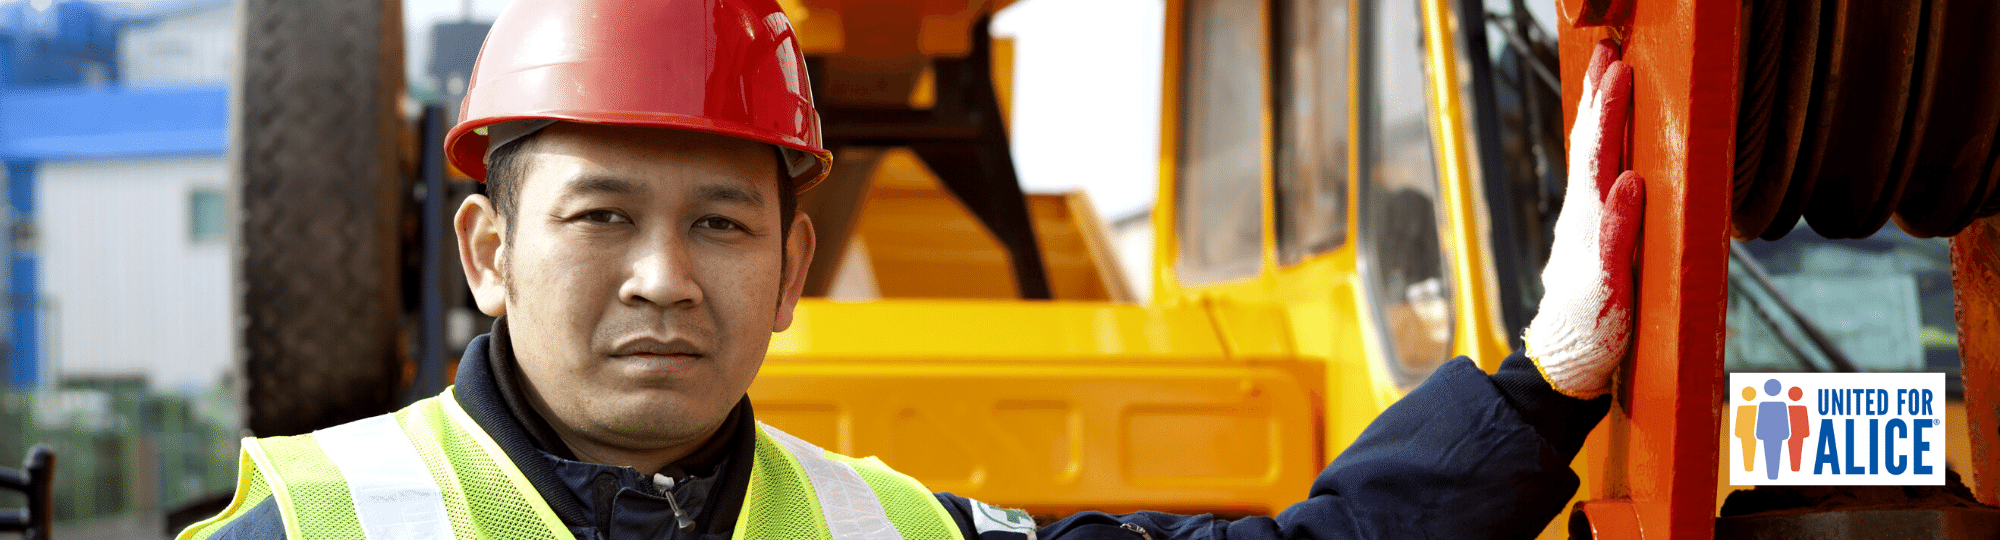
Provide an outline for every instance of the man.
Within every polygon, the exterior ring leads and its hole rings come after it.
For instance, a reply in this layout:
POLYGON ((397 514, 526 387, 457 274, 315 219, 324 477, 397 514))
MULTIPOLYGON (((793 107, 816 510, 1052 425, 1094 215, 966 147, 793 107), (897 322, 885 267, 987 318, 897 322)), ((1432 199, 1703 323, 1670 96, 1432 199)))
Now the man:
POLYGON ((1573 141, 1572 186, 1546 282, 1553 287, 1526 339, 1533 355, 1515 354, 1490 378, 1464 359, 1453 361, 1385 413, 1321 475, 1307 499, 1276 516, 1223 521, 1208 516, 1079 514, 1038 530, 1021 515, 950 494, 935 494, 876 460, 840 457, 758 422, 746 394, 774 332, 788 328, 816 242, 810 218, 795 211, 795 196, 825 176, 832 155, 822 147, 801 57, 783 14, 770 0, 519 0, 494 24, 447 148, 455 165, 487 183, 488 195, 468 197, 454 219, 465 271, 480 308, 500 320, 466 349, 453 389, 398 412, 294 437, 246 440, 241 487, 229 510, 184 532, 181 538, 966 538, 971 539, 1480 537, 1533 535, 1558 511, 1578 485, 1567 465, 1606 408, 1609 377, 1630 340, 1632 244, 1640 193, 1637 178, 1615 178, 1628 73, 1605 49, 1595 61, 1573 141))

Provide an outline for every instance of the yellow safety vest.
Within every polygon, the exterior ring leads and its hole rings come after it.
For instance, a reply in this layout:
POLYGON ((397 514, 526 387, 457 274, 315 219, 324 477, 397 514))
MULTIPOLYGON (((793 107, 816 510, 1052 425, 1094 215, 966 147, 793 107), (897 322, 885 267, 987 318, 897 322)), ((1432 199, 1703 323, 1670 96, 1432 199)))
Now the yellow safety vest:
MULTIPOLYGON (((573 539, 571 534, 497 444, 460 408, 449 389, 442 395, 426 399, 399 411, 298 436, 244 440, 236 496, 222 514, 187 528, 178 540, 203 540, 267 498, 275 498, 289 539, 573 539)), ((732 537, 747 539, 959 539, 959 528, 936 498, 916 480, 896 472, 875 458, 855 459, 829 452, 759 422, 748 489, 732 537)))

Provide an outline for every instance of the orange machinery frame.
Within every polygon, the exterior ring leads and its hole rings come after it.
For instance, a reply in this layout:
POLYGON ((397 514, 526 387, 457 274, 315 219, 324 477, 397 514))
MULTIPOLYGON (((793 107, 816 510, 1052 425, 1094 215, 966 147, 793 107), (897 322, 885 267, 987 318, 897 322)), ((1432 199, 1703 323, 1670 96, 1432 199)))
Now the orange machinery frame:
MULTIPOLYGON (((1588 527, 1597 538, 1711 538, 1714 533, 1720 433, 1724 399, 1723 345, 1732 172, 1738 97, 1742 2, 1735 0, 1557 0, 1559 10, 1563 92, 1576 96, 1593 47, 1603 38, 1619 41, 1635 74, 1629 165, 1647 179, 1641 305, 1633 363, 1623 372, 1612 415, 1589 442, 1595 476, 1571 524, 1588 527), (1607 26, 1578 27, 1579 20, 1601 19, 1607 26)), ((2000 505, 2000 369, 2000 217, 1986 218, 1952 239, 1952 261, 1973 463, 1971 474, 1980 501, 2000 505)), ((1574 121, 1575 102, 1565 99, 1565 127, 1574 121)))

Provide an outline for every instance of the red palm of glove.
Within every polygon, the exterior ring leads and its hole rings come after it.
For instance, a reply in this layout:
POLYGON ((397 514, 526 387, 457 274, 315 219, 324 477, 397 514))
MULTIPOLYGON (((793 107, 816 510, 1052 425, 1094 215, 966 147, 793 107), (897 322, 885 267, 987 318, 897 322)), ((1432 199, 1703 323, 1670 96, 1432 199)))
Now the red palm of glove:
POLYGON ((1569 144, 1569 173, 1564 205, 1556 224, 1555 243, 1542 277, 1546 291, 1537 314, 1524 335, 1527 351, 1554 389, 1576 398, 1593 398, 1609 392, 1613 374, 1630 347, 1635 307, 1634 286, 1638 236, 1644 201, 1643 181, 1633 170, 1620 173, 1629 110, 1632 72, 1608 42, 1600 43, 1590 63, 1569 144))

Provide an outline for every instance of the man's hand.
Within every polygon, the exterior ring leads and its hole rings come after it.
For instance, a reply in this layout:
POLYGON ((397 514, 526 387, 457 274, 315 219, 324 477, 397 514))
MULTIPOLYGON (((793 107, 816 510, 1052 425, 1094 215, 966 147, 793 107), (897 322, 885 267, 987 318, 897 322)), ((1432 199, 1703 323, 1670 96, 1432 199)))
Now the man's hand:
POLYGON ((1629 169, 1620 174, 1631 95, 1631 71, 1608 42, 1600 42, 1591 60, 1569 142, 1568 183, 1564 205, 1558 220, 1550 259, 1542 274, 1545 291, 1538 313, 1524 335, 1527 355, 1533 359, 1547 381, 1564 395, 1586 399, 1609 393, 1611 378, 1630 346, 1636 301, 1634 291, 1638 236, 1644 201, 1643 180, 1629 169))

